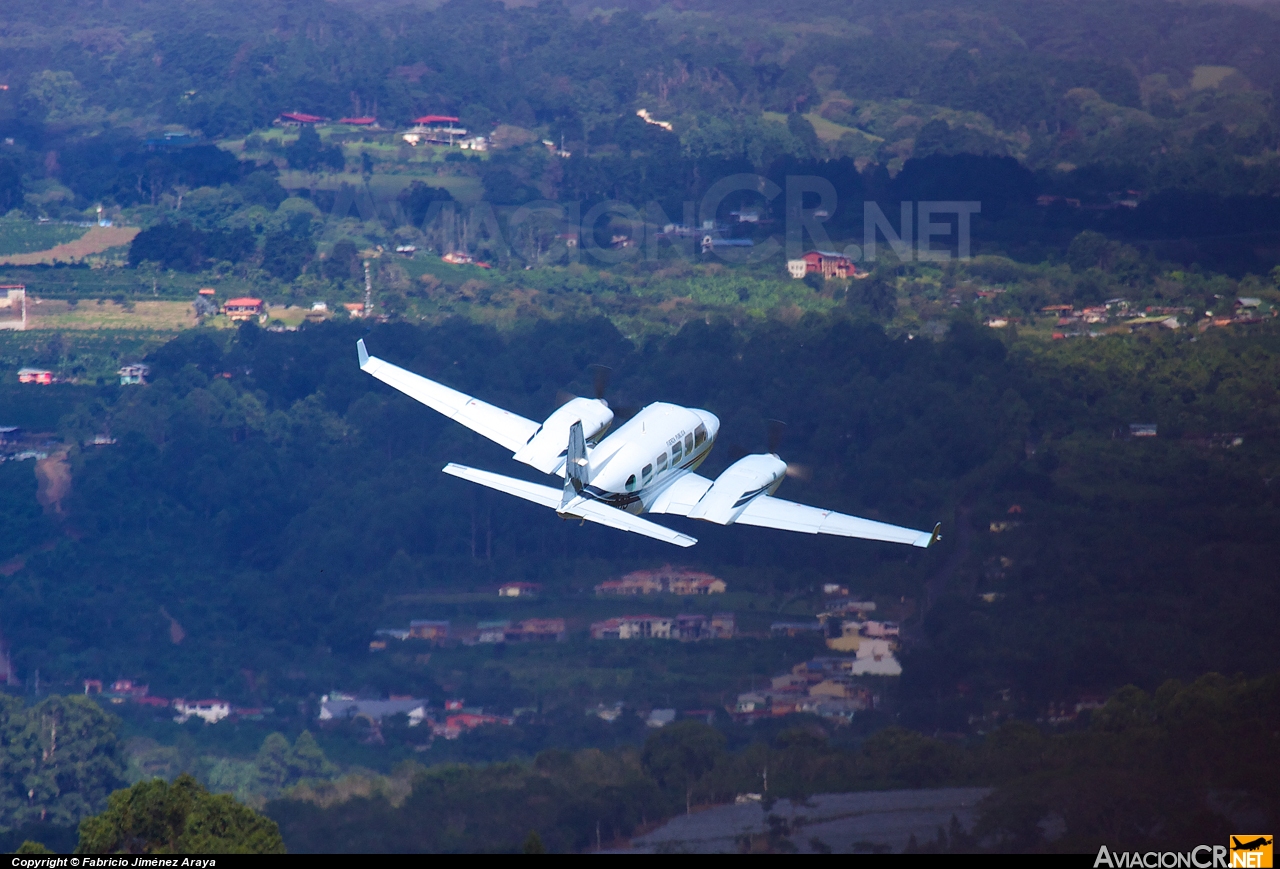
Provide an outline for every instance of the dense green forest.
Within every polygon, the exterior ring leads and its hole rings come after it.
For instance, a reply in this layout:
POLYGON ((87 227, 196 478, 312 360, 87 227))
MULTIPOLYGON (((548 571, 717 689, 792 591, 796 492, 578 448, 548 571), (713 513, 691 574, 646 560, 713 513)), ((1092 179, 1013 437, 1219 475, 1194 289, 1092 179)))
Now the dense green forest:
MULTIPOLYGON (((436 326, 327 324, 294 333, 192 330, 151 354, 156 380, 146 388, 81 388, 59 427, 72 445, 108 430, 117 444, 70 450, 71 487, 59 516, 40 513, 29 465, 6 464, 6 511, 21 534, 5 536, 5 556, 23 555, 23 567, 5 578, 0 616, 19 673, 43 672, 46 681, 145 676, 160 696, 221 694, 252 703, 324 693, 340 680, 438 695, 452 678, 406 655, 372 659, 363 652, 375 629, 426 616, 492 618, 493 608, 446 597, 516 579, 543 583, 563 602, 539 604, 541 615, 572 605, 609 574, 673 558, 656 543, 566 524, 534 508, 477 493, 438 473, 450 459, 503 470, 502 452, 363 376, 354 363, 353 340, 360 335, 382 356, 535 418, 554 407, 557 389, 587 390, 590 363, 611 364, 620 408, 662 399, 712 409, 725 424, 709 473, 762 440, 768 417, 790 421, 783 455, 815 472, 787 483, 786 493, 803 501, 925 528, 940 517, 953 532, 927 553, 732 528, 696 528, 701 543, 680 560, 717 571, 772 613, 826 581, 850 583, 863 592, 931 601, 923 626, 928 637, 903 682, 903 700, 917 724, 961 729, 994 692, 1010 688, 1028 710, 1085 691, 1216 670, 1262 672, 1277 652, 1266 632, 1218 641, 1274 595, 1265 565, 1274 558, 1277 347, 1275 333, 1117 336, 1076 343, 1005 342, 961 317, 941 341, 894 338, 866 320, 812 316, 793 326, 773 322, 749 330, 695 321, 670 338, 631 344, 606 321, 540 321, 506 334, 455 319, 436 326), (1134 420, 1160 425, 1156 439, 1115 439, 1134 420), (997 534, 984 530, 1019 505, 1019 525, 997 534), (1241 446, 1220 445, 1222 432, 1241 434, 1241 446), (181 643, 171 641, 171 618, 182 627, 181 643)), ((475 700, 537 706, 536 683, 523 685, 473 657, 475 700)), ((588 654, 572 643, 544 661, 588 654)))

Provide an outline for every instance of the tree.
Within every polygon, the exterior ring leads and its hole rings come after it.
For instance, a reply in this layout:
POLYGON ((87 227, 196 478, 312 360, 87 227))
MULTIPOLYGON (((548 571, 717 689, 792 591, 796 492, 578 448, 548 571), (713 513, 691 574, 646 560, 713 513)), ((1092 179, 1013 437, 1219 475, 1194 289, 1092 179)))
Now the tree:
POLYGON ((324 778, 333 775, 338 769, 328 759, 310 731, 304 730, 298 737, 293 745, 289 763, 291 777, 297 780, 311 778, 324 778))
POLYGON ((282 280, 294 280, 315 256, 315 245, 308 239, 299 237, 289 232, 277 232, 267 235, 264 246, 262 267, 265 271, 282 280))
POLYGON ((363 277, 363 268, 356 244, 347 238, 336 242, 322 265, 323 276, 330 280, 347 280, 358 281, 363 277))
POLYGON ((317 131, 311 126, 303 126, 299 138, 285 148, 286 159, 291 168, 312 171, 324 168, 340 171, 344 166, 344 157, 341 147, 337 145, 324 145, 317 131))
POLYGON ((24 840, 15 853, 22 855, 47 855, 56 853, 42 843, 31 840, 24 840))
POLYGON ((80 823, 80 839, 77 854, 113 854, 240 853, 277 854, 286 853, 276 822, 224 795, 212 795, 188 774, 182 774, 171 784, 159 778, 111 794, 106 812, 80 823))
POLYGON ((21 173, 12 160, 2 159, 0 163, 0 215, 20 206, 23 202, 23 185, 21 173))
POLYGON ((77 116, 82 112, 84 100, 83 90, 73 73, 66 71, 54 71, 45 69, 32 75, 28 82, 26 94, 23 99, 24 107, 33 115, 41 119, 54 122, 68 120, 77 116))
POLYGON ((646 740, 641 759, 644 768, 664 789, 683 790, 688 810, 694 784, 713 768, 724 751, 725 738, 721 733, 705 723, 689 720, 660 729, 646 740))
POLYGON ((119 722, 86 698, 53 696, 26 710, 19 699, 4 698, 0 703, 0 790, 0 824, 18 826, 29 823, 73 824, 103 807, 110 791, 122 783, 123 766, 120 745, 115 730, 119 722))
MULTIPOLYGON (((413 226, 422 228, 431 212, 432 204, 455 202, 453 196, 444 188, 433 187, 418 181, 413 181, 409 188, 399 193, 398 200, 406 215, 413 226)), ((486 179, 486 196, 488 193, 488 183, 486 179)))

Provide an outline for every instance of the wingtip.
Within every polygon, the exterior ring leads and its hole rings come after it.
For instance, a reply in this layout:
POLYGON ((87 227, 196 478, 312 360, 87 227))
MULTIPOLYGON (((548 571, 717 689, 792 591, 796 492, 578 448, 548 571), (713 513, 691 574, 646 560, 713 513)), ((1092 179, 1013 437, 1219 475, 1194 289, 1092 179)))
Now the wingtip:
POLYGON ((919 532, 912 545, 919 548, 928 548, 941 538, 941 522, 935 524, 934 529, 930 532, 919 532))
POLYGON ((363 369, 368 363, 370 358, 363 339, 359 339, 357 342, 358 357, 360 369, 363 369))

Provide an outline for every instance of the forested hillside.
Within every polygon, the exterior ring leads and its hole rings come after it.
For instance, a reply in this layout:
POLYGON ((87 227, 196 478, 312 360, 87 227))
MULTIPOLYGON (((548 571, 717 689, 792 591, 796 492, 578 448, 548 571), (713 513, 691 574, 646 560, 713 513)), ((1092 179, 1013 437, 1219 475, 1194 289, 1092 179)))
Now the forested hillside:
MULTIPOLYGON (((812 470, 811 480, 789 480, 784 495, 921 528, 941 518, 949 530, 941 547, 921 554, 889 546, 708 526, 694 530, 702 542, 682 559, 724 573, 741 590, 785 596, 830 581, 853 581, 864 591, 934 599, 918 667, 910 668, 903 689, 918 721, 959 726, 988 692, 1011 687, 1032 706, 1081 691, 1210 670, 1260 672, 1276 652, 1265 632, 1215 640, 1274 594, 1265 566, 1274 556, 1275 335, 1115 338, 1042 350, 1004 342, 961 320, 943 341, 893 339, 864 321, 813 319, 794 326, 766 325, 743 334, 726 324, 691 323, 672 338, 633 346, 604 321, 536 324, 506 335, 453 320, 434 328, 376 326, 365 339, 382 356, 532 417, 544 416, 563 387, 587 391, 588 364, 602 361, 618 371, 614 403, 626 407, 660 399, 709 408, 723 419, 722 441, 707 469, 715 475, 738 449, 758 449, 769 417, 790 421, 782 453, 812 470), (1131 421, 1159 422, 1157 439, 1114 439, 1131 421), (985 530, 1017 503, 1021 525, 1000 535, 985 530), (1240 432, 1244 445, 1225 449, 1201 445, 1216 432, 1240 432), (975 594, 994 591, 1003 599, 986 605, 975 594)), ((565 523, 531 506, 478 493, 438 472, 448 460, 507 470, 502 452, 366 377, 356 368, 353 346, 364 327, 331 325, 292 334, 191 332, 153 354, 156 382, 144 389, 105 387, 61 423, 69 443, 107 429, 117 445, 73 449, 65 519, 27 518, 54 546, 34 546, 3 590, 3 628, 21 673, 39 668, 48 680, 146 673, 157 694, 255 696, 240 671, 257 672, 257 694, 321 692, 344 673, 393 691, 413 685, 434 691, 430 669, 354 663, 376 629, 406 617, 402 602, 427 591, 484 590, 503 580, 535 580, 566 596, 630 566, 672 558, 659 543, 565 523), (170 617, 182 626, 182 644, 170 642, 170 617), (45 641, 48 625, 59 625, 59 643, 45 641)), ((536 700, 517 684, 487 689, 536 700)))

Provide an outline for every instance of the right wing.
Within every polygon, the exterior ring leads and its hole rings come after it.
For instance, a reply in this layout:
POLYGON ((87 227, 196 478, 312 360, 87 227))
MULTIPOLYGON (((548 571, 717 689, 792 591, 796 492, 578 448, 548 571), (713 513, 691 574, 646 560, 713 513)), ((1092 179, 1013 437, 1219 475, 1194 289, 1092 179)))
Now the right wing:
POLYGON ((539 427, 537 423, 479 400, 375 357, 369 356, 362 339, 358 343, 358 354, 361 369, 385 383, 506 448, 514 453, 527 443, 539 427))
POLYGON ((451 462, 442 469, 446 473, 556 510, 562 518, 577 518, 625 531, 636 533, 679 546, 686 547, 695 545, 696 539, 597 501, 576 498, 567 505, 562 506, 562 490, 456 464, 451 462))
POLYGON ((733 523, 813 534, 824 534, 906 544, 925 548, 939 538, 940 524, 931 532, 915 530, 800 504, 768 495, 761 495, 750 502, 733 523))

